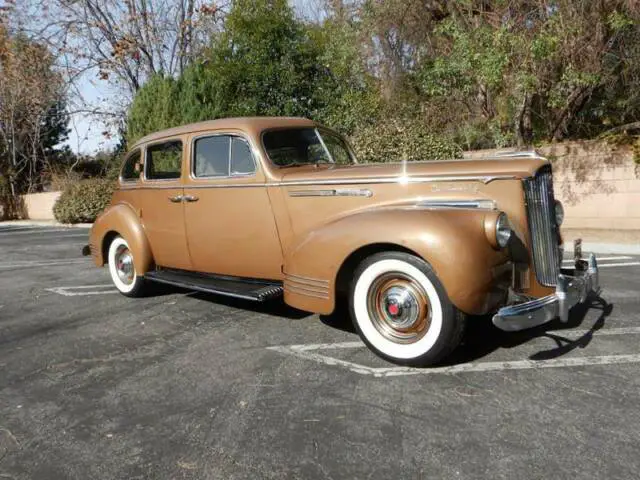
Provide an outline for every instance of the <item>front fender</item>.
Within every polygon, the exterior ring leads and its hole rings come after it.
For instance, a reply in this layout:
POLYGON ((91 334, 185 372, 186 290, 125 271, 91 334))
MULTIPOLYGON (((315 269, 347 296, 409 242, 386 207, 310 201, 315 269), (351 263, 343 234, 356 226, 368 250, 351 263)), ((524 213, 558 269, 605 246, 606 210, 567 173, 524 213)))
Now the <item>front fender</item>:
POLYGON ((395 207, 359 212, 339 219, 309 233, 298 241, 285 257, 285 301, 295 307, 326 314, 334 310, 337 275, 342 265, 351 255, 370 245, 383 244, 392 245, 411 251, 429 263, 442 283, 452 303, 463 312, 471 314, 485 314, 495 302, 495 288, 498 276, 504 276, 509 259, 506 251, 495 250, 490 244, 485 233, 485 224, 495 213, 488 210, 472 209, 429 209, 410 207, 395 207))
POLYGON ((120 235, 126 240, 133 254, 135 268, 137 273, 142 275, 149 270, 153 263, 151 249, 138 215, 132 207, 125 203, 119 203, 109 207, 96 219, 90 232, 90 247, 96 266, 103 266, 106 262, 105 253, 108 247, 107 243, 115 235, 120 235))

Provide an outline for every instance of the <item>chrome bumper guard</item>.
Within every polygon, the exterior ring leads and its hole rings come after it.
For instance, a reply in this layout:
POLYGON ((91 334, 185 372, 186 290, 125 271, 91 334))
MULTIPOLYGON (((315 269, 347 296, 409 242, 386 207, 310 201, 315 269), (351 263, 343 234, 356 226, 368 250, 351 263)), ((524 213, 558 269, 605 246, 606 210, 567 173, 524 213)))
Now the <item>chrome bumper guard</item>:
POLYGON ((564 323, 568 322, 570 309, 576 304, 585 302, 590 294, 599 292, 598 270, 596 256, 591 254, 588 261, 586 270, 580 268, 585 262, 577 258, 574 276, 563 274, 559 275, 555 294, 523 303, 502 307, 493 317, 493 324, 498 328, 504 331, 512 332, 534 327, 541 325, 558 317, 564 323))

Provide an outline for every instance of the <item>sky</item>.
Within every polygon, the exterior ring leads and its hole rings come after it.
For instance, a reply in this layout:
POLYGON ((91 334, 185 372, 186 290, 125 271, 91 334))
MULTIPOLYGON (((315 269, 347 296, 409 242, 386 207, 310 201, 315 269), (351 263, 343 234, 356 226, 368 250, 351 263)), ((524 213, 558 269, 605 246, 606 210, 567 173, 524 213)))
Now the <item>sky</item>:
MULTIPOLYGON (((114 147, 118 141, 116 129, 102 121, 98 116, 77 113, 71 115, 69 139, 65 143, 76 153, 89 155, 94 154, 98 151, 114 147), (105 136, 103 132, 108 132, 112 137, 105 136)), ((78 83, 77 89, 85 104, 94 107, 112 102, 118 97, 117 91, 105 81, 99 79, 97 70, 90 70, 84 74, 78 83)), ((308 18, 317 17, 317 6, 318 0, 290 0, 297 13, 308 18)), ((73 111, 73 106, 69 109, 73 111)))

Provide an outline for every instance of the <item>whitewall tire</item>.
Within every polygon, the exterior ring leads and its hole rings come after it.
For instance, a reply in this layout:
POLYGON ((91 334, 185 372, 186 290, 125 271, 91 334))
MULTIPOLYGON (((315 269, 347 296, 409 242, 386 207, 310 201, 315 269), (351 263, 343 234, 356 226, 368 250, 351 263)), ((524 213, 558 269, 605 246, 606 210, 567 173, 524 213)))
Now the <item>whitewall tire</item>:
POLYGON ((108 255, 108 266, 112 281, 118 290, 124 295, 132 297, 142 296, 144 288, 144 279, 137 274, 133 261, 133 254, 127 242, 124 238, 118 236, 114 238, 109 246, 108 255))
POLYGON ((366 258, 356 270, 350 293, 350 303, 352 319, 356 329, 367 346, 380 356, 395 363, 407 365, 424 366, 440 362, 455 349, 461 340, 464 324, 464 318, 451 303, 442 285, 429 265, 418 257, 402 252, 382 252, 366 258))

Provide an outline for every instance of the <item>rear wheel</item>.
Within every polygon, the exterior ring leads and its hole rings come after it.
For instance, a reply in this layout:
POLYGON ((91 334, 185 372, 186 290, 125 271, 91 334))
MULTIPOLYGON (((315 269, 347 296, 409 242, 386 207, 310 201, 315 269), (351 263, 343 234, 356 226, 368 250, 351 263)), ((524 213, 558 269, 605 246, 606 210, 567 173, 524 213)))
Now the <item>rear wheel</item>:
POLYGON ((350 296, 351 313, 355 328, 367 346, 380 356, 395 363, 418 366, 424 366, 440 362, 460 344, 464 326, 464 316, 453 306, 437 276, 426 262, 415 256, 401 252, 383 252, 365 259, 356 270, 350 296))
POLYGON ((119 236, 114 238, 109 247, 108 256, 108 264, 111 277, 114 284, 119 291, 124 295, 131 297, 135 297, 142 296, 144 291, 145 283, 143 278, 137 274, 134 264, 133 255, 126 240, 119 236))

